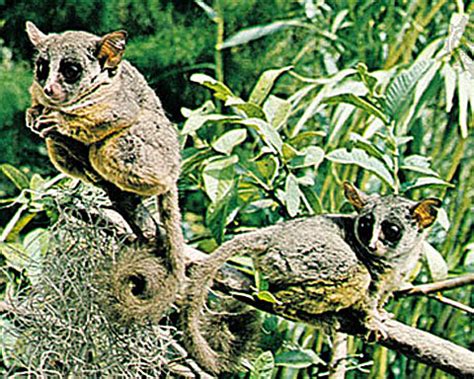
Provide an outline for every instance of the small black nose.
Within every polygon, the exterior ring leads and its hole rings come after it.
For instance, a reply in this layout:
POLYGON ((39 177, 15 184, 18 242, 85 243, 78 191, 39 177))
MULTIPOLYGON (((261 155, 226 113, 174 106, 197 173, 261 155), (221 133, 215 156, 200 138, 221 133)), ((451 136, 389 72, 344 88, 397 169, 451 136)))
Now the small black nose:
POLYGON ((44 88, 44 91, 47 96, 51 96, 53 93, 52 87, 50 86, 48 86, 44 88))

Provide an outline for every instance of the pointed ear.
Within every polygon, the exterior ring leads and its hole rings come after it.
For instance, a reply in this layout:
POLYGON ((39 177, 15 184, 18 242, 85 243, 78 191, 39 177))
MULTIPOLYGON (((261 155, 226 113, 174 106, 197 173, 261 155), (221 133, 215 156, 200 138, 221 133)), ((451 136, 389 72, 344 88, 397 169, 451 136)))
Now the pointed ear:
POLYGON ((426 228, 432 225, 436 219, 438 211, 442 204, 440 200, 435 198, 428 198, 417 203, 411 210, 412 217, 416 220, 420 228, 426 228))
POLYGON ((344 189, 344 193, 347 200, 353 205, 356 210, 357 211, 358 211, 364 207, 367 203, 369 196, 362 191, 355 187, 352 183, 346 182, 343 183, 344 189))
POLYGON ((97 57, 105 69, 112 69, 116 68, 121 61, 125 50, 126 41, 127 35, 127 31, 116 31, 105 35, 102 37, 99 43, 97 53, 97 57))
POLYGON ((41 43, 48 36, 42 32, 37 28, 35 24, 27 20, 26 25, 26 31, 30 40, 35 47, 41 43))

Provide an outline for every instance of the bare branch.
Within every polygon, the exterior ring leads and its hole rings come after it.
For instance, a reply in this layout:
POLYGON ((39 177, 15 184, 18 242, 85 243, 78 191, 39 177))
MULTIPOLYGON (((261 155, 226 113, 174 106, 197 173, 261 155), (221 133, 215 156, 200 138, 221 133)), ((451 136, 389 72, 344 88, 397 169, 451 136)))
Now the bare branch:
POLYGON ((471 285, 474 284, 474 274, 468 274, 454 278, 440 281, 427 284, 420 285, 400 290, 394 293, 397 296, 410 296, 425 295, 436 292, 440 292, 456 288, 467 285, 471 285))
POLYGON ((453 307, 470 314, 474 316, 474 308, 468 306, 464 304, 454 300, 441 295, 442 294, 437 294, 439 295, 428 295, 429 297, 438 301, 446 305, 452 306, 453 307))

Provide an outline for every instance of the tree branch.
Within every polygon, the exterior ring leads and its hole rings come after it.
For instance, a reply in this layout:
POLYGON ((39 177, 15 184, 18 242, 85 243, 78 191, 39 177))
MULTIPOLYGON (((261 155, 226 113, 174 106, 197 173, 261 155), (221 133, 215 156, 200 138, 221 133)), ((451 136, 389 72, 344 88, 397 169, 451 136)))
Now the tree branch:
POLYGON ((454 278, 421 285, 411 287, 397 291, 394 294, 397 296, 412 296, 427 295, 433 293, 440 292, 456 288, 467 285, 471 285, 474 284, 474 274, 467 274, 454 278))
MULTIPOLYGON (((437 368, 455 376, 469 378, 474 378, 474 353, 465 348, 427 332, 414 328, 392 319, 387 319, 382 322, 379 333, 378 343, 388 348, 403 354, 409 358, 437 368)), ((252 291, 253 280, 240 271, 225 264, 221 269, 218 277, 214 282, 213 288, 265 312, 276 314, 269 303, 260 300, 252 296, 252 291)), ((201 259, 207 255, 188 246, 185 252, 190 263, 201 259)), ((354 326, 350 321, 343 331, 349 334, 356 335, 360 334, 361 329, 347 326, 354 326)), ((309 320, 303 320, 309 324, 318 324, 309 320)))

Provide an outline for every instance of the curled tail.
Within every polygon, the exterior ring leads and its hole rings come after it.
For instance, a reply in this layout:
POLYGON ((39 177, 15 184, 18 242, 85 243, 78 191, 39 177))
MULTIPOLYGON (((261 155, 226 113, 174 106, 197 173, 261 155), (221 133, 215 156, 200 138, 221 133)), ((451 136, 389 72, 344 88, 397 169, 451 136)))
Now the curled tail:
POLYGON ((202 318, 205 307, 208 294, 208 290, 211 286, 213 280, 220 269, 228 259, 238 254, 250 254, 255 251, 262 249, 262 236, 255 233, 249 233, 238 236, 219 247, 215 252, 193 266, 190 276, 189 284, 187 292, 188 297, 185 306, 182 311, 182 326, 185 345, 188 351, 205 370, 215 373, 222 372, 225 368, 218 352, 214 351, 208 341, 203 334, 202 327, 202 318))
POLYGON ((167 256, 167 260, 170 264, 170 268, 174 273, 178 281, 180 290, 184 287, 185 279, 184 248, 184 239, 181 227, 181 215, 179 207, 178 194, 178 190, 176 185, 167 192, 158 196, 158 203, 161 222, 165 231, 165 241, 167 256))

